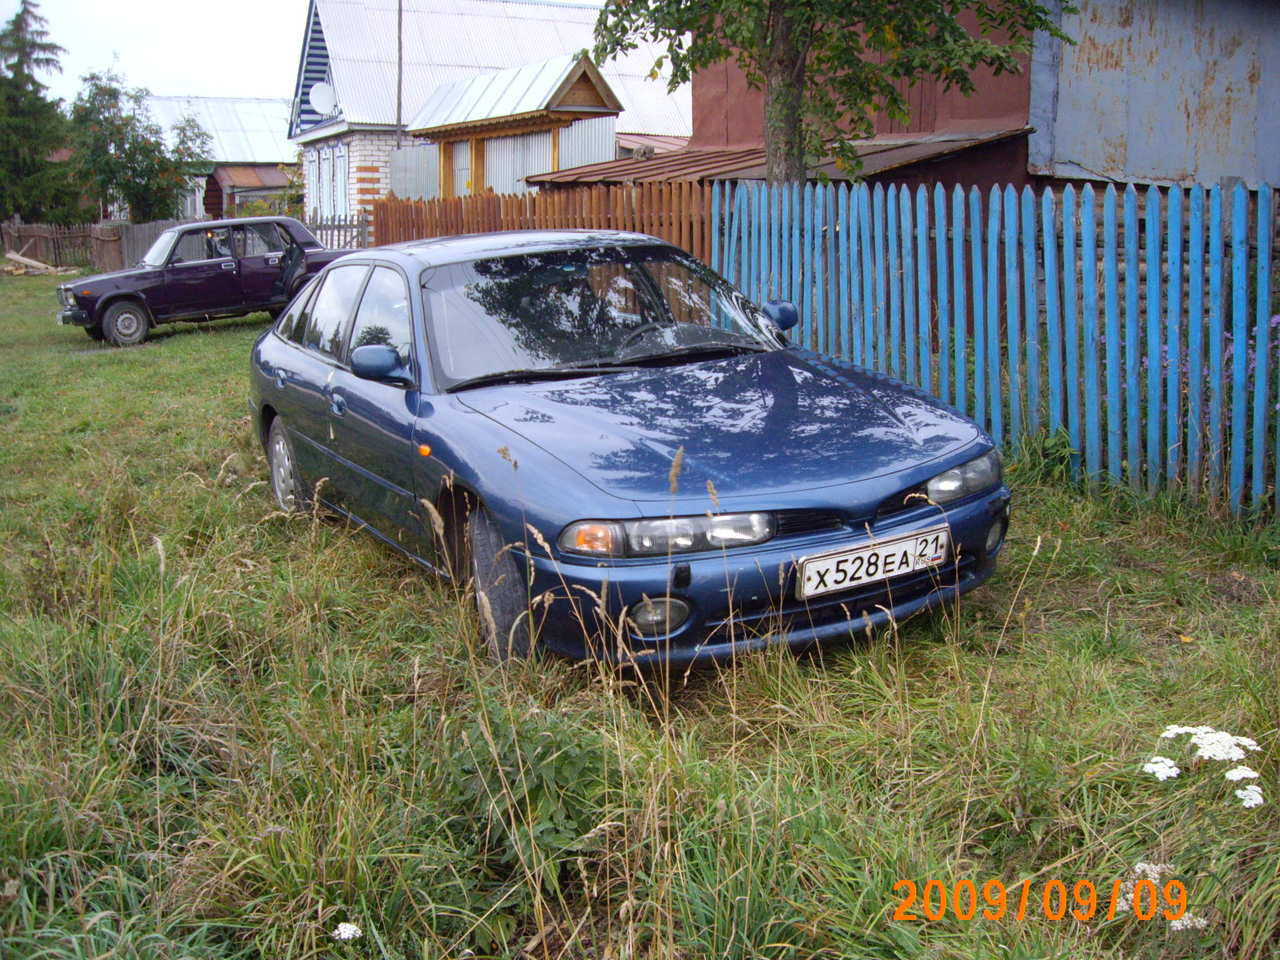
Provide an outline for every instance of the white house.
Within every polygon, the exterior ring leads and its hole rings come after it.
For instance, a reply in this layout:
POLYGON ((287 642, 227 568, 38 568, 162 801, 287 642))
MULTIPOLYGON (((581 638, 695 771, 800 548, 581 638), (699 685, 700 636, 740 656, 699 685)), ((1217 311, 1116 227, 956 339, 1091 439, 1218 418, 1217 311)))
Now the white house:
MULTIPOLYGON (((391 152, 412 142, 406 129, 438 88, 481 75, 542 62, 591 48, 598 7, 550 0, 310 0, 289 125, 289 137, 302 148, 308 215, 326 217, 357 214, 390 189, 391 152)), ((658 50, 643 43, 639 49, 602 67, 599 72, 618 101, 615 136, 688 137, 691 131, 690 93, 687 85, 669 95, 665 77, 649 77, 658 50)))

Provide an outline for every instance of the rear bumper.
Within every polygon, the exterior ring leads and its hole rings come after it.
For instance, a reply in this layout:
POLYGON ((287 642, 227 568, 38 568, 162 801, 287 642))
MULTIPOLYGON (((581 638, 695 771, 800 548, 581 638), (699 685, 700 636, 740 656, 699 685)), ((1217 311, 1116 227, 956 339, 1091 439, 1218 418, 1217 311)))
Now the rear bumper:
POLYGON ((1000 547, 987 554, 987 537, 994 524, 1007 524, 1010 493, 1004 488, 944 511, 930 509, 874 532, 876 541, 947 523, 954 551, 947 563, 933 569, 807 600, 797 600, 795 586, 796 559, 869 541, 866 534, 849 531, 768 545, 768 549, 661 559, 651 563, 623 563, 594 566, 532 555, 534 610, 541 610, 541 643, 548 650, 572 658, 673 666, 729 659, 738 654, 781 643, 796 649, 843 640, 947 603, 984 583, 994 571, 1000 547), (626 609, 645 598, 676 597, 689 605, 689 618, 667 636, 644 639, 623 628, 626 609))
POLYGON ((93 322, 91 317, 88 312, 77 307, 65 307, 57 315, 58 323, 62 325, 75 325, 84 327, 91 326, 93 322))

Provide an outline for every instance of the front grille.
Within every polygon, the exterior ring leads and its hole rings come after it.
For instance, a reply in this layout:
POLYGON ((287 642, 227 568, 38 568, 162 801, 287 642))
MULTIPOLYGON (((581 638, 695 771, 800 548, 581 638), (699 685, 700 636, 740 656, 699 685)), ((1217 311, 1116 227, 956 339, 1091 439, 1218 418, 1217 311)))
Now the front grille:
POLYGON ((782 511, 775 513, 775 536, 780 537, 793 536, 839 529, 844 525, 839 513, 828 510, 809 509, 782 511))
POLYGON ((898 492, 881 502, 876 511, 877 520, 892 515, 925 506, 928 502, 925 485, 920 484, 898 492))

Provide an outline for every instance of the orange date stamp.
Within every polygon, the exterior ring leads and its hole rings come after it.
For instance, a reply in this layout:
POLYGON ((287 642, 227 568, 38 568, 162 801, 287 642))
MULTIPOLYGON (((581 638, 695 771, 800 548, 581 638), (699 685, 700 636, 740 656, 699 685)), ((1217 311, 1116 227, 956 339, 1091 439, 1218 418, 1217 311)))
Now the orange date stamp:
POLYGON ((949 914, 964 923, 978 917, 991 922, 1008 921, 1019 922, 1039 916, 1054 922, 1071 917, 1082 923, 1098 918, 1114 919, 1118 913, 1130 912, 1137 920, 1148 921, 1159 915, 1167 921, 1177 920, 1187 913, 1187 889, 1181 881, 1174 879, 1162 885, 1145 878, 1129 884, 1116 879, 1107 890, 1086 879, 1078 880, 1069 887, 1064 880, 1053 878, 1034 884, 1031 878, 1008 886, 998 878, 988 879, 979 887, 973 880, 965 878, 950 885, 938 880, 928 880, 922 886, 911 880, 901 880, 894 884, 892 891, 900 897, 892 918, 900 922, 939 921, 949 914))

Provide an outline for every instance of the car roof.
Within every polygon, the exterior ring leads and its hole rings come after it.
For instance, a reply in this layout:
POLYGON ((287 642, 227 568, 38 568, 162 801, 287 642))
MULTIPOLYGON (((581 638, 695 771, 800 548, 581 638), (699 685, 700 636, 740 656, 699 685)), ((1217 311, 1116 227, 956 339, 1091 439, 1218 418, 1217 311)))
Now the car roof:
POLYGON ((294 218, 283 216, 257 216, 255 217, 235 218, 174 224, 171 229, 200 229, 259 223, 276 223, 285 222, 301 224, 294 218))
POLYGON ((496 257, 590 248, 603 246, 669 244, 661 239, 640 233, 603 230, 525 230, 473 234, 408 241, 349 254, 353 258, 362 254, 406 261, 425 267, 496 257))

